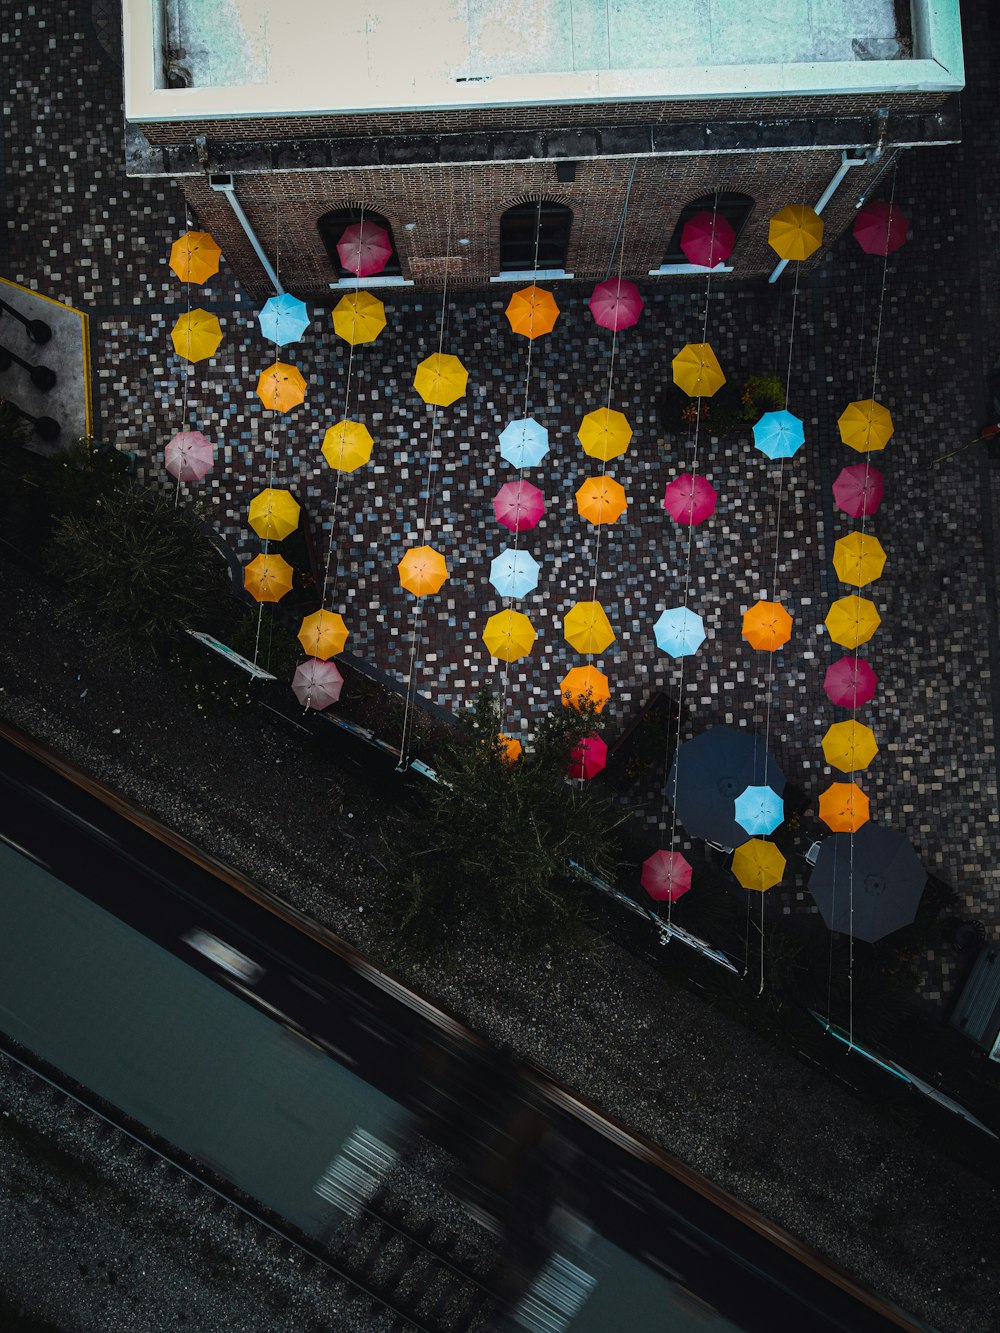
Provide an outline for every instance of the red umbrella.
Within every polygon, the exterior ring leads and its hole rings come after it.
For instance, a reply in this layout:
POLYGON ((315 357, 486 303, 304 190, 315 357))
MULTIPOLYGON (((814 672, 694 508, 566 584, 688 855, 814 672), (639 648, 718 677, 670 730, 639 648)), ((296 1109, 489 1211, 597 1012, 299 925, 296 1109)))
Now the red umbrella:
POLYGON ((350 225, 346 228, 337 244, 337 250, 342 266, 351 273, 363 277, 379 273, 385 266, 393 252, 389 236, 385 229, 370 221, 350 225))
POLYGON ((571 754, 569 762, 565 770, 570 777, 577 779, 590 779, 606 767, 607 745, 599 736, 591 735, 581 739, 571 754))
POLYGON ((842 468, 833 484, 833 494, 838 507, 844 512, 854 517, 861 517, 873 514, 878 509, 883 497, 883 478, 880 470, 864 464, 856 464, 842 468))
POLYGON ((908 238, 909 222, 899 207, 882 201, 865 204, 858 212, 853 227, 853 235, 864 252, 869 254, 887 256, 902 246, 908 238))
POLYGON ((607 280, 596 285, 588 303, 596 324, 615 331, 634 326, 645 304, 636 286, 628 280, 616 278, 607 280))
POLYGON ((866 661, 849 656, 844 656, 828 667, 824 681, 824 689, 831 701, 839 707, 853 708, 867 703, 873 698, 878 678, 876 674, 866 661))
POLYGON ((658 850, 643 863, 640 882, 652 899, 663 901, 676 901, 691 888, 692 867, 680 853, 658 850))
POLYGON ((694 215, 683 227, 680 246, 691 264, 708 268, 712 268, 728 259, 732 253, 736 239, 735 230, 724 216, 719 213, 704 211, 694 215))
POLYGON ((688 473, 683 473, 666 486, 663 508, 679 523, 685 525, 698 525, 709 517, 715 511, 717 495, 716 490, 706 478, 688 473))
POLYGON ((542 518, 544 511, 544 498, 542 492, 529 482, 522 480, 515 482, 504 483, 492 502, 497 521, 514 533, 534 528, 542 518))

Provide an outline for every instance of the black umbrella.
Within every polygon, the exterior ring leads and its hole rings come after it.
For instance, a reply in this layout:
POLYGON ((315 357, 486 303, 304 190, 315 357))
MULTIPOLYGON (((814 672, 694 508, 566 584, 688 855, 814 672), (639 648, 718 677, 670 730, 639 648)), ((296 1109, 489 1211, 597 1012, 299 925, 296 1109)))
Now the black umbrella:
POLYGON ((768 786, 779 796, 784 790, 785 778, 775 759, 765 747, 763 739, 749 732, 716 725, 678 747, 667 783, 667 797, 689 835, 734 848, 749 840, 747 832, 735 819, 735 799, 749 786, 768 786))
POLYGON ((913 921, 928 877, 908 839, 900 832, 879 826, 869 820, 855 833, 836 833, 822 841, 816 864, 809 881, 809 889, 828 927, 832 930, 853 935, 855 939, 872 943, 913 921))

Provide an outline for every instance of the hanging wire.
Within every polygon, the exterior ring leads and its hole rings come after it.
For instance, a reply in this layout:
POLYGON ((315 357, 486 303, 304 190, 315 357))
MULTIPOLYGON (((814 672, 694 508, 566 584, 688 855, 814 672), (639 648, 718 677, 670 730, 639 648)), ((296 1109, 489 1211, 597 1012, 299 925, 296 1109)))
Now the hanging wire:
MULTIPOLYGON (((189 359, 185 359, 183 371, 183 388, 181 422, 181 431, 186 431, 188 419, 188 408, 189 386, 192 364, 189 359)), ((190 341, 191 285, 188 281, 184 283, 186 299, 186 320, 185 327, 190 341)), ((184 205, 185 233, 189 232, 192 224, 186 195, 184 195, 184 205)), ((179 475, 175 480, 174 508, 178 508, 180 485, 179 475)))
MULTIPOLYGON (((274 463, 276 451, 274 445, 275 424, 277 413, 277 385, 275 385, 269 417, 269 427, 266 438, 265 455, 268 461, 268 489, 272 489, 274 477, 274 463)), ((274 206, 275 265, 276 278, 280 273, 280 246, 278 197, 275 193, 274 206)), ((253 664, 257 665, 263 613, 263 601, 258 599, 258 612, 254 648, 253 664)), ((274 360, 276 364, 279 358, 278 325, 275 320, 274 360)), ((267 557, 270 542, 267 534, 264 539, 263 556, 267 557)), ((269 533, 270 523, 265 530, 269 533)))

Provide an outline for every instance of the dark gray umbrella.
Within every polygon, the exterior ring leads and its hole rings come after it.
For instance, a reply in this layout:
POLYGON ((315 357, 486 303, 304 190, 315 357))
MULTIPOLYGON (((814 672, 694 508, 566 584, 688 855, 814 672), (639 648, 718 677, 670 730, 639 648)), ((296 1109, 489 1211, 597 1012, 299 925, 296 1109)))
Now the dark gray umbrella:
POLYGON ((763 739, 751 733, 726 726, 715 726, 679 746, 668 778, 666 794, 689 835, 736 848, 750 837, 735 818, 735 800, 749 786, 767 786, 780 796, 784 790, 785 777, 773 756, 766 750, 763 739))
POLYGON ((809 881, 809 889, 827 925, 831 930, 851 934, 858 940, 874 942, 913 921, 928 877, 908 839, 900 832, 879 826, 869 820, 855 833, 836 833, 822 841, 816 864, 809 881))

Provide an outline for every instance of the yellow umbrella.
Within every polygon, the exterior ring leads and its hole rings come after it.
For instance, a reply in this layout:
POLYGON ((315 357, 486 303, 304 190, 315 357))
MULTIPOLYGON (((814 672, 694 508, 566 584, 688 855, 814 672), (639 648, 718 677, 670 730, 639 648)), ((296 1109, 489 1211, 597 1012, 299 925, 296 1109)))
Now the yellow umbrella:
POLYGON ((200 308, 196 308, 178 318, 171 332, 171 339, 176 353, 185 360, 196 362, 213 356, 222 340, 222 331, 216 316, 200 308))
POLYGON ((606 462, 626 452, 633 434, 632 428, 623 413, 613 409, 599 408, 585 415, 578 432, 578 437, 586 454, 606 462))
POLYGON ((856 594, 839 599, 833 603, 825 619, 825 623, 832 640, 842 646, 853 649, 870 640, 880 624, 880 616, 873 602, 856 594))
POLYGON ((628 501, 623 486, 612 478, 606 476, 588 478, 575 493, 579 515, 595 526, 614 522, 626 510, 628 501))
POLYGON ((522 613, 507 609, 490 617, 483 633, 483 640, 492 656, 511 662, 527 656, 530 652, 536 637, 536 633, 528 617, 522 613))
POLYGON ((301 507, 288 490, 267 488, 253 498, 250 504, 248 517, 250 525, 259 537, 266 540, 281 541, 298 527, 301 507))
POLYGON ((885 448, 894 431, 891 415, 888 409, 874 400, 870 399, 851 402, 838 419, 838 426, 842 442, 859 452, 881 451, 885 448))
POLYGON ((326 431, 321 452, 332 469, 351 473, 369 461, 374 443, 371 434, 363 423, 346 420, 342 420, 326 431))
POLYGON ((349 632, 341 614, 321 610, 303 618, 297 637, 307 655, 324 661, 343 651, 349 632))
POLYGON ((866 769, 878 753, 878 746, 871 728, 864 724, 852 720, 833 724, 827 731, 822 742, 823 753, 828 763, 841 771, 849 773, 862 769, 866 769))
POLYGON ((519 739, 499 733, 498 738, 500 746, 500 756, 503 763, 512 764, 522 757, 523 751, 523 745, 519 739))
POLYGON ((881 544, 874 536, 854 532, 836 541, 834 551, 833 562, 839 580, 857 587, 863 587, 879 578, 882 574, 887 556, 881 544))
POLYGON ((190 283, 201 284, 218 271, 221 251, 208 232, 188 231, 171 246, 169 265, 181 281, 190 283))
POLYGON ((854 832, 870 819, 870 804, 867 796, 857 784, 853 783, 833 782, 819 797, 819 817, 833 832, 854 832))
POLYGON ((306 381, 296 367, 286 363, 277 362, 263 371, 259 377, 256 391, 265 407, 281 412, 285 412, 304 402, 306 381))
POLYGON ((610 646, 616 637, 609 620, 601 604, 596 601, 576 602, 564 619, 564 638, 576 651, 586 654, 600 653, 610 646))
POLYGON ((727 380, 709 343, 694 344, 690 343, 685 345, 672 361, 674 383, 691 397, 709 397, 719 390, 727 380))
POLYGON ((407 550, 398 564, 400 584, 403 588, 419 596, 437 593, 448 576, 447 564, 443 555, 430 546, 425 545, 407 550))
POLYGON ((532 339, 552 331, 560 310, 551 293, 533 284, 514 293, 505 312, 513 332, 520 334, 532 339))
POLYGON ((748 840, 735 850, 731 869, 739 882, 746 889, 763 892, 780 882, 785 871, 786 859, 775 844, 765 839, 756 838, 748 840))
POLYGON ((419 364, 414 377, 414 386, 426 404, 448 406, 464 395, 467 387, 468 373, 461 361, 455 355, 434 353, 419 364))
POLYGON ((351 345, 373 342, 386 326, 385 308, 383 302, 364 290, 343 296, 331 314, 336 334, 351 345))
POLYGON ((781 259, 801 261, 806 259, 820 248, 823 239, 824 225, 822 218, 811 207, 800 205, 787 205, 772 217, 769 224, 768 243, 781 259))
POLYGON ((277 602, 292 589, 293 581, 293 569, 279 554, 260 554, 244 568, 244 584, 247 591, 259 602, 277 602))
POLYGON ((608 678, 594 666, 573 667, 562 680, 560 690, 564 706, 575 708, 579 711, 584 703, 590 703, 598 714, 610 700, 610 691, 608 678))
POLYGON ((762 600, 757 602, 743 614, 742 635, 754 649, 762 651, 773 651, 787 643, 791 636, 793 619, 780 603, 762 600))

